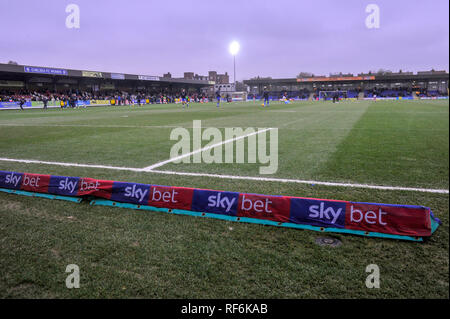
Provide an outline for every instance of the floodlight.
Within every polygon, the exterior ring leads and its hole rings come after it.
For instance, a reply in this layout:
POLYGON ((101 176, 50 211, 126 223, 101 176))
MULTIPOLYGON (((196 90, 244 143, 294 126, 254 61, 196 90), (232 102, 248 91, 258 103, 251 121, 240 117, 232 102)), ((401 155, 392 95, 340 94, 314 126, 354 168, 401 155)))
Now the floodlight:
POLYGON ((236 41, 234 41, 230 44, 229 49, 230 53, 234 56, 239 52, 240 46, 238 42, 236 41))

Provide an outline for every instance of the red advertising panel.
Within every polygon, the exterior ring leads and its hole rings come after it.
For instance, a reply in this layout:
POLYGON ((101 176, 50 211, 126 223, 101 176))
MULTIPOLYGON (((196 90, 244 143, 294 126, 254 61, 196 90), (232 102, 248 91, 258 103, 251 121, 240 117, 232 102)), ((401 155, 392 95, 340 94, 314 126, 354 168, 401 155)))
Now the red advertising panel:
POLYGON ((245 217, 270 220, 281 222, 289 222, 290 208, 290 198, 281 196, 270 196, 251 194, 240 194, 239 198, 237 214, 238 217, 245 217))
POLYGON ((431 231, 430 212, 429 208, 421 207, 410 207, 404 206, 384 205, 360 203, 348 203, 346 213, 346 228, 351 229, 400 235, 415 236, 431 236, 431 231))
POLYGON ((78 196, 87 195, 95 196, 106 199, 110 199, 112 193, 113 181, 99 180, 94 179, 90 178, 81 178, 79 182, 78 196))
POLYGON ((148 205, 156 207, 189 210, 191 209, 192 200, 194 191, 192 188, 174 187, 152 185, 150 191, 148 205))
POLYGON ((46 193, 48 192, 48 188, 50 181, 51 176, 49 175, 33 174, 24 173, 23 175, 21 187, 22 190, 33 192, 46 193))

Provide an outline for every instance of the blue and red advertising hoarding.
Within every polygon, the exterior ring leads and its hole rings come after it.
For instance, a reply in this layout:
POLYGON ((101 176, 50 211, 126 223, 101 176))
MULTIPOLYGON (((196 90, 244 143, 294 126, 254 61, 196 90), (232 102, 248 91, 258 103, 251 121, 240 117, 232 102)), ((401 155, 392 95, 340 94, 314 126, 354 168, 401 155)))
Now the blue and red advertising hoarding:
POLYGON ((47 175, 0 171, 0 188, 64 196, 83 196, 88 195, 118 203, 132 204, 138 207, 145 206, 202 213, 212 217, 220 215, 221 219, 242 220, 255 223, 284 225, 286 227, 302 228, 297 226, 302 226, 307 229, 368 235, 404 239, 427 237, 431 236, 440 223, 439 219, 435 218, 430 208, 421 206, 383 204, 282 196, 263 195, 211 190, 101 180, 85 178, 47 175))

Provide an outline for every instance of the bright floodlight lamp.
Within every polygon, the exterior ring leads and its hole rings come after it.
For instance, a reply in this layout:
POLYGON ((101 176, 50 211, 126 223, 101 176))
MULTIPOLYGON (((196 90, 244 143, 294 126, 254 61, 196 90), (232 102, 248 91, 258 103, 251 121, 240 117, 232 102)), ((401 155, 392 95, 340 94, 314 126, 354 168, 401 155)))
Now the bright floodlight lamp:
POLYGON ((234 83, 236 86, 236 64, 235 62, 237 53, 239 52, 240 46, 238 42, 237 41, 234 41, 230 44, 229 48, 229 52, 233 55, 234 61, 234 83))
POLYGON ((230 44, 229 49, 230 53, 234 56, 239 52, 240 46, 238 42, 234 41, 230 44))

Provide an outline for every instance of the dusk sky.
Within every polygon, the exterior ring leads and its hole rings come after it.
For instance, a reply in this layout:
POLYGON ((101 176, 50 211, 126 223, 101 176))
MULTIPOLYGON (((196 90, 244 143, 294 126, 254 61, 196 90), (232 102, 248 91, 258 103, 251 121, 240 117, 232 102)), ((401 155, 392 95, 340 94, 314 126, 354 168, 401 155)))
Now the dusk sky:
POLYGON ((301 71, 324 75, 334 72, 355 73, 383 69, 410 71, 427 70, 449 70, 449 0, 347 0, 343 1, 329 0, 228 0, 224 1, 210 0, 130 0, 126 1, 110 0, 0 0, 0 63, 6 63, 10 60, 29 65, 150 75, 160 75, 170 71, 174 77, 182 77, 185 70, 203 75, 212 70, 233 75, 233 59, 228 50, 229 43, 235 39, 241 44, 241 50, 236 58, 238 81, 256 76, 294 77, 301 71), (366 5, 374 3, 380 7, 380 28, 372 29, 366 28, 366 5), (80 29, 66 28, 66 6, 73 3, 80 7, 80 29))

